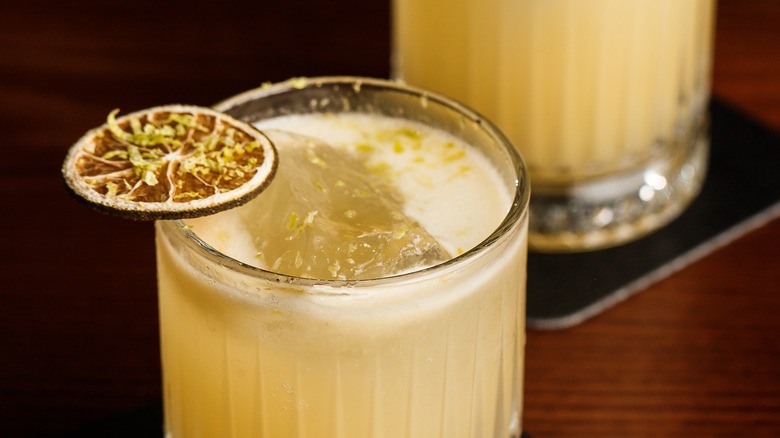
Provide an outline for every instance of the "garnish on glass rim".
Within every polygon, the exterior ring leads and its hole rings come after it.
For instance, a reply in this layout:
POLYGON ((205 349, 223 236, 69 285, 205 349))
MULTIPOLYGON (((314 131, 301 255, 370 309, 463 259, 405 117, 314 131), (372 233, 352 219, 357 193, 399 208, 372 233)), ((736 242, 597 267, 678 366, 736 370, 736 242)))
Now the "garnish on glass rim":
POLYGON ((62 168, 62 173, 70 193, 97 210, 135 220, 177 219, 207 215, 243 204, 263 191, 275 174, 278 163, 276 148, 263 133, 246 123, 208 108, 189 105, 165 105, 142 110, 117 118, 118 109, 110 113, 105 124, 88 132, 70 148, 62 168))

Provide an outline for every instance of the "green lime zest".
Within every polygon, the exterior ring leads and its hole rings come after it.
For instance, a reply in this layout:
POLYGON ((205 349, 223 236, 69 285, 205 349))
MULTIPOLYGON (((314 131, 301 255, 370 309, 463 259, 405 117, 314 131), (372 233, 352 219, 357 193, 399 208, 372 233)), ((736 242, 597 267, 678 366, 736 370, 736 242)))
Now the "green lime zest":
POLYGON ((166 180, 175 191, 170 194, 169 198, 180 203, 205 197, 223 191, 230 190, 254 174, 259 158, 252 155, 261 145, 229 125, 219 129, 209 125, 217 123, 213 118, 201 117, 188 113, 169 112, 162 114, 131 117, 121 123, 117 116, 119 109, 115 109, 107 115, 107 132, 97 136, 111 146, 96 158, 109 163, 128 162, 121 174, 133 174, 124 176, 124 184, 116 182, 117 172, 88 178, 94 188, 108 196, 133 199, 135 191, 159 185, 161 180, 166 180), (185 181, 188 186, 196 185, 194 189, 184 187, 185 181), (113 140, 105 136, 112 136, 113 140))

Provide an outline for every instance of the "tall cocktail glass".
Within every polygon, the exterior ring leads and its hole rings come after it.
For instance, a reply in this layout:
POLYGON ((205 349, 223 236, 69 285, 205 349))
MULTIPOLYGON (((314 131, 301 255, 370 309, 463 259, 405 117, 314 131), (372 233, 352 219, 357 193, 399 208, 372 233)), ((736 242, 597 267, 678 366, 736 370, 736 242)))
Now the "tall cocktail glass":
POLYGON ((464 102, 494 121, 517 146, 526 161, 533 184, 529 243, 532 249, 543 251, 583 251, 618 245, 655 231, 681 213, 698 193, 704 181, 708 153, 707 106, 709 98, 715 0, 394 0, 394 76, 413 85, 424 87, 464 102))

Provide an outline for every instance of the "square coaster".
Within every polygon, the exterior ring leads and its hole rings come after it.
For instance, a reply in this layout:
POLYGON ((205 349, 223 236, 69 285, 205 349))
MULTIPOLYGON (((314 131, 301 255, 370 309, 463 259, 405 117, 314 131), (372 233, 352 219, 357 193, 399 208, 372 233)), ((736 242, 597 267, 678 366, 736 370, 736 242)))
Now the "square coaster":
POLYGON ((573 326, 601 312, 757 227, 780 215, 780 135, 757 123, 724 102, 714 99, 710 104, 711 136, 709 167, 701 193, 681 215, 663 228, 641 239, 617 247, 590 252, 565 254, 528 253, 527 323, 530 328, 557 329, 573 326))

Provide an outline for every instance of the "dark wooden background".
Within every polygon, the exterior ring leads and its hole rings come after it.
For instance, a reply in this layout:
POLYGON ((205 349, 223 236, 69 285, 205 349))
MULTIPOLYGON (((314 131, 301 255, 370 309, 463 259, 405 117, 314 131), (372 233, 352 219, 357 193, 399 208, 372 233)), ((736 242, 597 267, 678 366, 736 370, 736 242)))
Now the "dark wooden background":
MULTIPOLYGON (((209 104, 262 83, 297 76, 341 74, 387 77, 389 73, 389 4, 386 0, 276 1, 178 1, 160 2, 92 1, 69 2, 28 0, 0 2, 0 212, 3 234, 0 255, 0 437, 60 436, 115 415, 158 403, 161 393, 152 224, 128 222, 92 213, 67 197, 60 182, 59 167, 68 146, 117 106, 124 112, 164 103, 209 104)), ((525 426, 536 437, 780 437, 780 220, 775 220, 591 320, 563 331, 530 331, 527 344, 525 426)), ((713 92, 780 133, 780 0, 721 0, 719 5, 713 92)))

